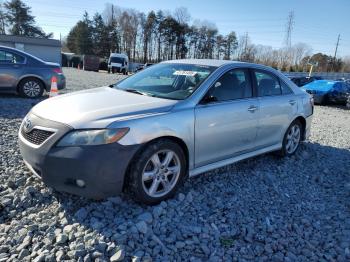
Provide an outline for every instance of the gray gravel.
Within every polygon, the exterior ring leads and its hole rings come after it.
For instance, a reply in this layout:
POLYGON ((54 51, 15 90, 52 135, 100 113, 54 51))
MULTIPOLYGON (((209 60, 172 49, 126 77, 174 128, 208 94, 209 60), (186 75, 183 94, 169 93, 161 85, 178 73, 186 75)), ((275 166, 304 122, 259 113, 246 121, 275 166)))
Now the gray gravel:
POLYGON ((106 85, 114 84, 120 79, 124 78, 125 76, 118 74, 109 74, 104 71, 99 73, 87 71, 79 70, 72 68, 64 68, 63 70, 65 77, 66 75, 67 87, 61 93, 66 93, 78 90, 89 88, 98 87, 106 85))
MULTIPOLYGON (((152 207, 137 205, 126 194, 99 202, 56 192, 46 186, 38 179, 31 175, 23 163, 17 145, 17 133, 21 120, 36 101, 18 98, 14 96, 0 95, 0 249, 0 261, 131 261, 320 261, 350 261, 350 111, 342 108, 332 107, 316 107, 310 143, 304 144, 295 156, 281 159, 271 154, 258 157, 207 173, 187 181, 175 198, 152 207)), ((120 76, 101 73, 86 72, 70 69, 64 70, 67 77, 68 91, 113 83, 120 76)))

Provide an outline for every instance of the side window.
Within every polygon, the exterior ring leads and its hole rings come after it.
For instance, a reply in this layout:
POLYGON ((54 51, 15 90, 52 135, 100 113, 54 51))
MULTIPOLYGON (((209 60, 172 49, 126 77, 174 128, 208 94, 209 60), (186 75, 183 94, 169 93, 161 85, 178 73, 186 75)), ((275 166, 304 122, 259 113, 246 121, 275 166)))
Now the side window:
POLYGON ((11 63, 11 60, 8 60, 7 53, 4 51, 0 50, 0 63, 11 63))
POLYGON ((283 81, 280 81, 281 85, 282 93, 283 95, 292 94, 293 92, 290 88, 290 87, 286 85, 283 81))
POLYGON ((268 96, 281 95, 281 87, 279 81, 276 77, 269 73, 261 71, 254 71, 255 76, 258 89, 258 92, 259 96, 268 96))
POLYGON ((247 98, 252 97, 252 87, 251 85, 248 71, 244 69, 235 69, 226 73, 219 78, 209 92, 209 95, 214 97, 218 101, 225 101, 230 100, 247 98))
POLYGON ((21 56, 13 53, 7 52, 0 50, 0 63, 15 63, 13 64, 23 63, 24 61, 24 57, 21 56))

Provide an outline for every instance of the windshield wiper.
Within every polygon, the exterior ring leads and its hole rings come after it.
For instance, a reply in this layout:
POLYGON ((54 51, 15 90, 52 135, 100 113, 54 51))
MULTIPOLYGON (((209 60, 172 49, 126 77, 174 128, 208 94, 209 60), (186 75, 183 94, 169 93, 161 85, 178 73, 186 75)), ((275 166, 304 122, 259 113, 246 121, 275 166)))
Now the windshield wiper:
POLYGON ((150 96, 154 96, 154 95, 150 93, 144 92, 134 89, 119 89, 122 90, 133 93, 143 95, 150 96))

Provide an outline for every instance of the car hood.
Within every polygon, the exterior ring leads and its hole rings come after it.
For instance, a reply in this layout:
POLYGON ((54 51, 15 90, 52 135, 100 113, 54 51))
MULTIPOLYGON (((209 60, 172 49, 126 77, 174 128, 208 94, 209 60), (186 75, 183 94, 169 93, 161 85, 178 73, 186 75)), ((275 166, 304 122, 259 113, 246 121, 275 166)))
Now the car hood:
POLYGON ((32 113, 42 118, 66 124, 76 129, 83 128, 102 128, 106 127, 113 122, 131 118, 144 117, 151 114, 155 114, 164 113, 170 110, 178 101, 152 97, 136 94, 114 89, 109 87, 102 87, 81 91, 75 92, 47 99, 38 104, 32 109, 32 113))
POLYGON ((303 89, 308 90, 324 92, 328 92, 331 91, 336 82, 332 81, 322 80, 317 80, 303 86, 302 87, 303 89))

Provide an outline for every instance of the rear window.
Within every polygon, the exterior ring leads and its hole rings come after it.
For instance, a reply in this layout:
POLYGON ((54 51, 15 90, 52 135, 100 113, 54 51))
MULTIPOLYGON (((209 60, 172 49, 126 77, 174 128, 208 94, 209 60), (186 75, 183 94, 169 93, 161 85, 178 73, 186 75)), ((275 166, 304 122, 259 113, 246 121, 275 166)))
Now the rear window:
POLYGON ((261 71, 256 70, 254 73, 258 87, 258 90, 259 96, 268 96, 281 95, 281 87, 279 81, 276 77, 269 73, 261 71))

